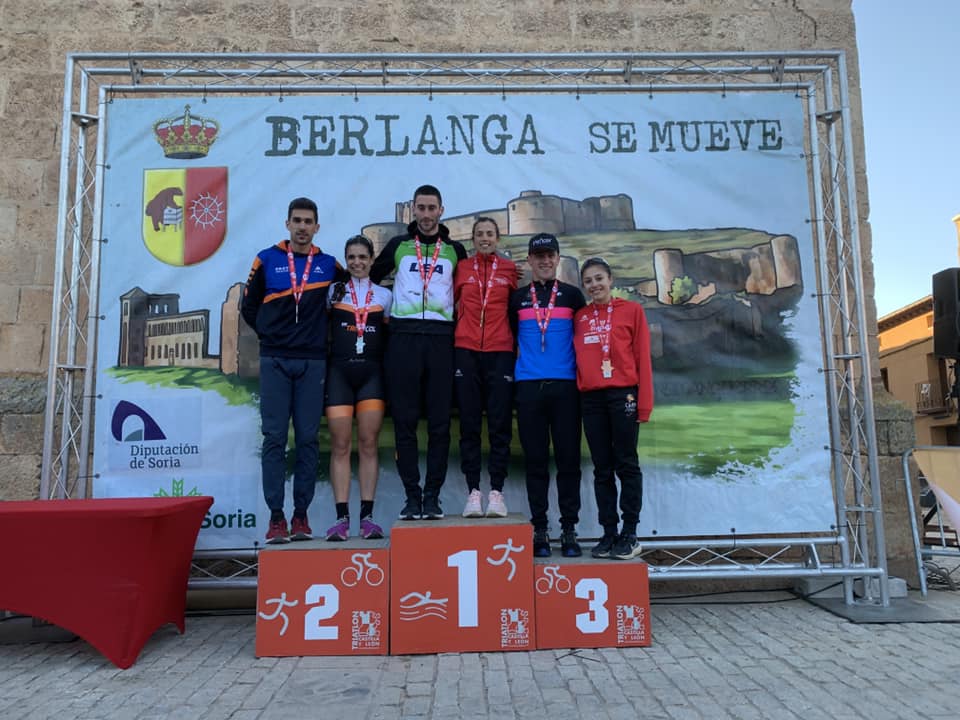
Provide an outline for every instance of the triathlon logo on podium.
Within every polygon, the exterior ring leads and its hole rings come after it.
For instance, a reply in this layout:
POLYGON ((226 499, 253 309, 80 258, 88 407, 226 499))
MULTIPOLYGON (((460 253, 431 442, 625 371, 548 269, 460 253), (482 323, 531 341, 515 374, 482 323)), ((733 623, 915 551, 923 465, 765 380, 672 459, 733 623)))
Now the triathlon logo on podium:
POLYGON ((637 605, 630 604, 626 605, 617 605, 616 613, 617 621, 617 645, 632 644, 645 644, 647 639, 647 613, 645 608, 637 605))
POLYGON ((382 636, 382 613, 370 610, 353 610, 352 617, 351 649, 355 651, 360 650, 367 650, 376 651, 380 649, 383 643, 382 636))
POLYGON ((521 608, 501 609, 501 648, 506 649, 527 649, 531 648, 530 631, 530 614, 528 610, 521 608))

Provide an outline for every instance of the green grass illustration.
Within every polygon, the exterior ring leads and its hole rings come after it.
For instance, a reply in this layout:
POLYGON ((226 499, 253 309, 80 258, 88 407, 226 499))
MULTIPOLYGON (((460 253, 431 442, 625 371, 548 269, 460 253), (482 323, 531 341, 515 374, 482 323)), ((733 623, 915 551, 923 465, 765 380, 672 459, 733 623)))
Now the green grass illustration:
POLYGON ((122 383, 140 382, 151 386, 175 389, 186 389, 190 388, 216 392, 224 398, 229 405, 237 406, 246 405, 257 407, 259 402, 258 396, 259 384, 256 379, 244 378, 234 375, 224 375, 219 369, 179 367, 113 367, 106 371, 122 383))

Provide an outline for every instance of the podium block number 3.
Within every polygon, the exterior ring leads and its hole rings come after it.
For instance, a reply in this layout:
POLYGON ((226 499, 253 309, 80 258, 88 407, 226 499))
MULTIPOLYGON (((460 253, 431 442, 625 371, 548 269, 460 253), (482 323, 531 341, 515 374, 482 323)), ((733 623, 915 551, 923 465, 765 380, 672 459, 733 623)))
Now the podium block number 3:
POLYGON ((597 634, 602 633, 609 627, 609 614, 605 604, 608 599, 608 588, 606 583, 598 578, 583 578, 576 583, 575 594, 577 598, 588 600, 588 611, 576 614, 576 626, 583 634, 597 634))
POLYGON ((458 627, 478 627, 478 554, 476 550, 464 550, 447 556, 447 566, 457 568, 458 604, 458 627))
POLYGON ((339 590, 333 584, 315 584, 308 587, 305 594, 304 605, 317 605, 306 612, 304 619, 304 640, 337 640, 339 628, 335 625, 331 626, 321 625, 322 621, 331 619, 336 615, 339 609, 339 590))

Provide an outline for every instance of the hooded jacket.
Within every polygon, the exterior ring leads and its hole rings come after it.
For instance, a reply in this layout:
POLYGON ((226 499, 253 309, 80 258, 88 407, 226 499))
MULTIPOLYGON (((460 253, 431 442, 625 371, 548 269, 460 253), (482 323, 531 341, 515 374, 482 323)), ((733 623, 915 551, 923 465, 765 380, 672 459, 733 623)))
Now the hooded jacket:
POLYGON ((603 338, 598 330, 597 319, 604 324, 607 313, 606 305, 597 308, 597 317, 594 316, 594 305, 590 304, 577 311, 574 322, 574 346, 576 354, 578 389, 585 391, 638 386, 637 407, 638 422, 645 422, 649 419, 654 403, 650 334, 644 311, 641 304, 619 298, 612 298, 611 328, 608 340, 609 356, 613 369, 611 378, 604 378, 601 367, 603 360, 603 338))
MULTIPOLYGON (((254 261, 247 280, 241 302, 241 313, 244 319, 257 333, 261 356, 318 359, 327 355, 327 295, 330 283, 343 278, 344 271, 336 259, 312 245, 309 253, 312 257, 310 274, 298 303, 292 289, 287 252, 288 242, 282 241, 259 252, 254 261)), ((308 255, 294 253, 295 272, 298 285, 302 280, 308 255)))
POLYGON ((406 233, 392 238, 376 258, 371 268, 370 277, 378 285, 391 271, 395 271, 391 317, 391 334, 404 333, 441 334, 452 335, 454 328, 454 272, 459 261, 467 258, 466 250, 460 242, 451 240, 447 227, 439 223, 437 235, 420 237, 422 264, 418 261, 415 242, 419 234, 417 223, 410 223, 406 233))

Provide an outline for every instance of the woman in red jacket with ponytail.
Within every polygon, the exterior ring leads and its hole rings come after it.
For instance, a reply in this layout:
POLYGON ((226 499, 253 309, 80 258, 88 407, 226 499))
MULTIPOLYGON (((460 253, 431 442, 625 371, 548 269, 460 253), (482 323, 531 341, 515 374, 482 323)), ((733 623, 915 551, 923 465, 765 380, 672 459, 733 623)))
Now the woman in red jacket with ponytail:
POLYGON ((577 312, 574 321, 574 338, 578 387, 581 392, 583 426, 594 466, 594 485, 600 523, 604 529, 604 535, 592 552, 593 557, 609 557, 626 560, 639 556, 641 548, 636 535, 642 501, 642 476, 637 452, 638 424, 648 422, 653 406, 653 389, 649 329, 641 304, 612 297, 612 272, 607 262, 600 258, 590 258, 581 268, 581 281, 590 303, 577 312), (619 505, 621 518, 617 514, 618 496, 615 475, 620 481, 619 505))
POLYGON ((474 224, 472 233, 475 255, 457 264, 454 283, 456 310, 454 386, 459 407, 461 464, 468 488, 468 495, 463 517, 506 517, 507 510, 502 492, 509 462, 513 399, 514 341, 507 315, 509 294, 517 287, 516 263, 496 253, 500 235, 499 227, 492 218, 479 217, 474 224), (485 410, 490 447, 488 466, 491 488, 484 511, 480 489, 482 417, 485 410))

